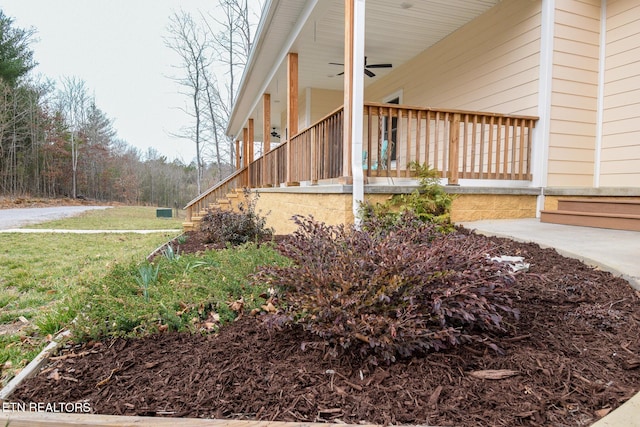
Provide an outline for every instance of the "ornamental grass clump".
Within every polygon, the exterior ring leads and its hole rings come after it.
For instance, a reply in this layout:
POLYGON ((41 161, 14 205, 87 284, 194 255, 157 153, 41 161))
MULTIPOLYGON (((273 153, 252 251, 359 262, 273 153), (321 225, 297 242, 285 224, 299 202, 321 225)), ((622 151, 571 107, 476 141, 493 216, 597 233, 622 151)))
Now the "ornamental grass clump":
POLYGON ((512 305, 508 290, 515 277, 500 264, 490 260, 491 249, 479 239, 456 232, 445 234, 438 231, 436 225, 423 222, 407 211, 394 229, 375 233, 370 227, 360 230, 343 226, 330 226, 308 217, 294 217, 298 229, 278 245, 278 250, 292 261, 291 266, 265 266, 254 277, 256 281, 272 286, 280 297, 273 300, 278 311, 265 317, 270 325, 297 323, 326 340, 334 356, 347 352, 367 358, 371 363, 392 362, 397 358, 446 349, 459 344, 478 342, 500 351, 488 336, 505 332, 508 327, 506 317, 517 318, 518 312, 512 305))

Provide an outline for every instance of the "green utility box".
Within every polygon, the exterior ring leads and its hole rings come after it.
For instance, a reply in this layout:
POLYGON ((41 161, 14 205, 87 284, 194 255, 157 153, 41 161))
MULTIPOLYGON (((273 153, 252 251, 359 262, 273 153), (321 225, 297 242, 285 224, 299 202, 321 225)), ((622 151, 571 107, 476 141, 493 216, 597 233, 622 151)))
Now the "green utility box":
POLYGON ((156 214, 157 218, 172 218, 172 209, 170 208, 159 208, 156 210, 156 214))

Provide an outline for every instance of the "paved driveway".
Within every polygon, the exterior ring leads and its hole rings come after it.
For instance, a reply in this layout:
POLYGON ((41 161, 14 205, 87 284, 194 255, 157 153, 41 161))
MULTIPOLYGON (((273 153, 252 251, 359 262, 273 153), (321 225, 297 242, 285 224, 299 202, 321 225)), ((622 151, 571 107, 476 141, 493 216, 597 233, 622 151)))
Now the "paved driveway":
POLYGON ((88 210, 101 209, 109 208, 109 206, 59 206, 57 207, 28 208, 0 209, 0 230, 4 230, 8 229, 17 228, 25 225, 39 223, 53 220, 77 215, 88 210))

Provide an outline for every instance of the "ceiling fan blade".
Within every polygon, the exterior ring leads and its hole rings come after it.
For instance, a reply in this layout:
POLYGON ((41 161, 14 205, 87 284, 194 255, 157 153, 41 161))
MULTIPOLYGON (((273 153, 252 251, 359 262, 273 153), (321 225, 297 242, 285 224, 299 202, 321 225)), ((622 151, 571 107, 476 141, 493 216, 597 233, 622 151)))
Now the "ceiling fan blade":
POLYGON ((338 76, 342 75, 345 73, 343 72, 336 74, 338 76))
POLYGON ((369 70, 365 68, 364 71, 365 74, 369 77, 374 77, 375 75, 374 73, 369 70))
POLYGON ((329 62, 330 65, 335 65, 342 66, 345 64, 341 63, 329 62))
POLYGON ((393 65, 389 63, 385 63, 383 64, 376 64, 366 65, 366 68, 391 68, 393 65))

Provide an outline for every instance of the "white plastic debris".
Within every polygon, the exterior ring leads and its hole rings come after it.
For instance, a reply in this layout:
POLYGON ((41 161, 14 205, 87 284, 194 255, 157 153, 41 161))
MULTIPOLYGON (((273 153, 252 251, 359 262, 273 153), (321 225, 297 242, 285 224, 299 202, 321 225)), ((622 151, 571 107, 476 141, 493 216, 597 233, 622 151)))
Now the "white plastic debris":
POLYGON ((529 271, 530 263, 524 263, 524 257, 518 256, 514 256, 500 255, 502 256, 497 256, 490 258, 493 261, 499 262, 508 264, 511 269, 513 273, 520 271, 529 271))

